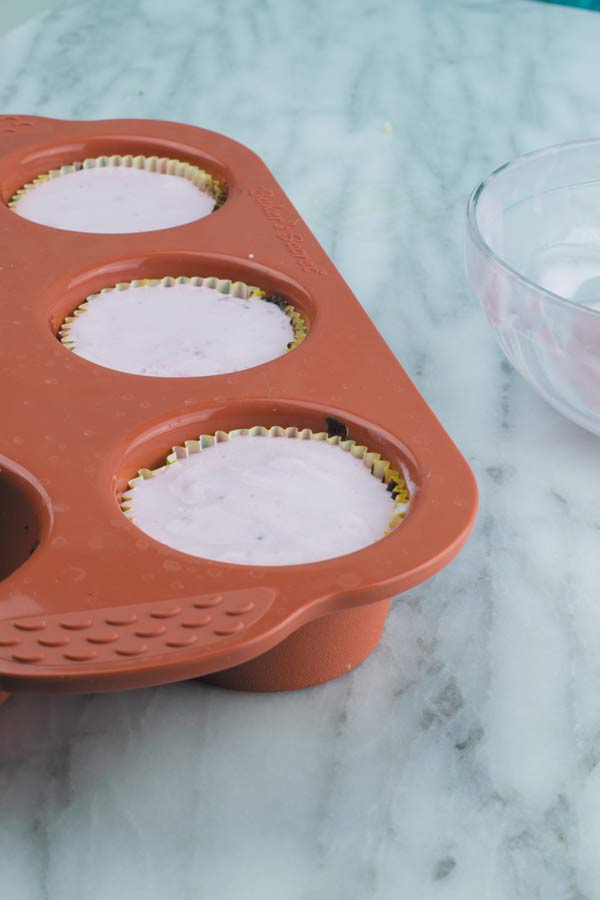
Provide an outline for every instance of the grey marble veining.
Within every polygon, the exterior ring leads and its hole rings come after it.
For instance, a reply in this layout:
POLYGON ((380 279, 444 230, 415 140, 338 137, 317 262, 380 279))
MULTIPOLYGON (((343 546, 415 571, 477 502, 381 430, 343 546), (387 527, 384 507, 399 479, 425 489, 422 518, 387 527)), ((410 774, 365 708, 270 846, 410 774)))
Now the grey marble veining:
POLYGON ((422 900, 598 900, 600 896, 600 527, 599 442, 545 406, 503 360, 482 315, 465 289, 462 271, 462 215, 467 193, 482 176, 517 152, 600 133, 600 16, 538 3, 411 0, 356 2, 103 0, 64 8, 29 23, 0 39, 0 110, 82 118, 141 116, 187 121, 227 133, 261 154, 325 246, 427 399, 469 459, 481 485, 481 511, 474 535, 458 559, 438 576, 396 602, 378 650, 357 672, 321 688, 285 696, 237 695, 191 683, 118 695, 72 698, 12 697, 0 711, 0 897, 15 900, 422 900))

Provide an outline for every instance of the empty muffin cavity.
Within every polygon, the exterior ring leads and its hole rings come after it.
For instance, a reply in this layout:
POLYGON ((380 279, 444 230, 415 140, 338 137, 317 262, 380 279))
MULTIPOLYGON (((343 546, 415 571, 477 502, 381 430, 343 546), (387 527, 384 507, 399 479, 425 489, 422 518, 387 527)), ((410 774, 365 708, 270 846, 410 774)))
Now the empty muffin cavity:
POLYGON ((116 155, 99 157, 63 166, 40 175, 17 191, 8 205, 21 217, 53 228, 92 233, 127 233, 151 231, 177 226, 205 217, 222 204, 226 197, 225 187, 201 168, 186 162, 153 156, 116 155))
POLYGON ((81 357, 104 367, 136 375, 173 378, 217 375, 251 368, 281 356, 301 344, 307 332, 307 326, 301 314, 280 295, 269 294, 257 287, 224 279, 180 276, 122 283, 92 295, 65 320, 59 332, 59 337, 65 346, 81 357))

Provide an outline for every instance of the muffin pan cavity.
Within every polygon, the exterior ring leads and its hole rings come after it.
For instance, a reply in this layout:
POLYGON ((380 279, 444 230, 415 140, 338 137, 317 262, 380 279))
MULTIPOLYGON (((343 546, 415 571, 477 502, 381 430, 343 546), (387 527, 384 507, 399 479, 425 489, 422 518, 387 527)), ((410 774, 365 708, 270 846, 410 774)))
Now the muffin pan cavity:
MULTIPOLYGON (((392 597, 436 573, 457 553, 469 534, 476 510, 476 484, 467 465, 267 168, 251 151, 221 135, 180 124, 146 121, 73 122, 0 116, 0 222, 2 226, 0 328, 3 335, 0 456, 9 461, 0 471, 3 543, 0 574, 0 691, 76 692, 120 689, 203 676, 225 686, 249 690, 291 689, 319 683, 355 668, 376 645, 392 597), (410 510, 386 536, 350 553, 305 564, 267 565, 211 560, 173 549, 139 530, 120 507, 137 472, 162 467, 169 455, 204 437, 255 428, 276 430, 268 440, 296 440, 305 429, 333 443, 332 452, 355 449, 372 473, 399 494, 408 487, 410 510), (91 363, 58 343, 77 344, 68 320, 90 295, 163 285, 194 286, 204 280, 233 297, 258 285, 262 297, 282 307, 294 331, 291 351, 236 371, 169 377, 154 373, 149 377, 91 363), (70 232, 26 221, 6 205, 18 189, 43 173, 80 159, 117 156, 184 159, 227 187, 227 200, 217 212, 176 227, 130 234, 70 232)), ((283 507, 278 513, 286 522, 294 511, 283 507)))
POLYGON ((121 508, 137 527, 165 545, 195 556, 237 564, 275 566, 310 563, 349 554, 373 543, 400 525, 410 506, 409 479, 379 454, 339 433, 314 432, 310 429, 257 426, 205 435, 176 446, 159 469, 142 469, 122 497, 121 508))
POLYGON ((42 489, 27 472, 9 461, 0 458, 0 581, 4 580, 23 565, 37 549, 49 530, 51 515, 48 501, 42 489))
POLYGON ((299 346, 307 335, 307 325, 301 314, 280 294, 267 292, 239 281, 214 277, 168 277, 160 279, 142 279, 121 283, 91 295, 62 323, 59 333, 60 341, 77 355, 103 366, 136 375, 164 377, 200 377, 244 370, 271 360, 299 346))
POLYGON ((7 204, 16 214, 36 223, 64 230, 92 233, 127 233, 152 231, 184 224, 204 217, 223 204, 226 198, 226 188, 204 170, 187 162, 173 159, 128 154, 98 157, 75 162, 40 174, 19 189, 7 204))

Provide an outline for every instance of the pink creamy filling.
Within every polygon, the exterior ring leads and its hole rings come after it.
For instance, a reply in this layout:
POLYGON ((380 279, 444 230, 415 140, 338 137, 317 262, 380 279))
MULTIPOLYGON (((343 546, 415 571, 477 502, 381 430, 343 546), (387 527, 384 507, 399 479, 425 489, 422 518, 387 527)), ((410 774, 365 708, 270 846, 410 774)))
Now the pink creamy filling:
POLYGON ((84 169, 49 180, 25 192, 14 207, 17 214, 32 221, 60 229, 94 233, 125 233, 149 231, 176 226, 204 217, 214 209, 215 199, 183 177, 146 171, 142 169, 107 166, 84 169))
POLYGON ((69 333, 75 353, 93 362, 116 370, 140 375, 166 377, 193 377, 220 374, 241 370, 266 362, 284 354, 294 334, 290 319, 279 307, 258 297, 238 298, 207 287, 190 284, 142 286, 104 292, 90 299, 71 325, 69 333))
POLYGON ((237 436, 178 461, 150 480, 137 479, 129 501, 136 526, 161 543, 192 555, 230 563, 277 566, 312 562, 347 554, 369 545, 383 536, 394 513, 394 503, 385 485, 372 475, 363 462, 340 448, 322 441, 260 436, 237 436))

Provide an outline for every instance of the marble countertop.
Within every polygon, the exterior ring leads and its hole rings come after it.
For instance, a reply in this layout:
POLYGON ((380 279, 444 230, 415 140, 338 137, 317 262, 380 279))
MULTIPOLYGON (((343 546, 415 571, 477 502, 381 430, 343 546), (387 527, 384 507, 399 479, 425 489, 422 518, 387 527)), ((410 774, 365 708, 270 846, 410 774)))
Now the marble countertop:
POLYGON ((600 897, 600 526, 598 442, 545 405, 505 362, 479 309, 467 293, 462 270, 462 216, 467 193, 480 178, 517 152, 600 133, 600 15, 546 4, 487 0, 376 0, 370 3, 257 0, 103 0, 71 6, 31 21, 0 39, 0 110, 77 118, 144 116, 186 121, 224 132, 256 149, 278 177, 475 470, 482 494, 476 530, 462 554, 440 575, 396 601, 379 648, 361 668, 332 684, 288 695, 243 695, 190 683, 117 695, 45 698, 14 695, 0 711, 0 895, 15 900, 406 900, 595 900, 600 897))

